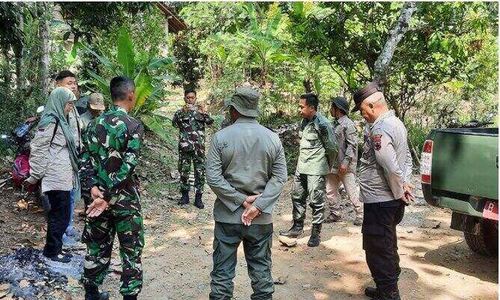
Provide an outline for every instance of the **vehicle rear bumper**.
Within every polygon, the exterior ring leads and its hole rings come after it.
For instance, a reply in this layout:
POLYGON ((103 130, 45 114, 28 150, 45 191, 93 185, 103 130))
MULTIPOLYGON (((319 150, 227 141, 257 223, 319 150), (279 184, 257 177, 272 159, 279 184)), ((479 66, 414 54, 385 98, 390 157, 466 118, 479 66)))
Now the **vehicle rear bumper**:
POLYGON ((443 196, 433 196, 431 185, 427 184, 422 184, 422 189, 424 197, 427 203, 433 206, 439 207, 448 208, 456 212, 467 215, 483 218, 483 208, 485 203, 485 199, 471 197, 467 200, 459 199, 443 196))

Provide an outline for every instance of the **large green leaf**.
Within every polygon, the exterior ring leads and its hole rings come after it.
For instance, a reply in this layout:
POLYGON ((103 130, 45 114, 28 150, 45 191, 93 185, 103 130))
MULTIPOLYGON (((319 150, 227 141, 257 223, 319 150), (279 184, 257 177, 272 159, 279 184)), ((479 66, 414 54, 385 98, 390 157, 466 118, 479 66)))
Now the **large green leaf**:
POLYGON ((121 66, 124 75, 130 78, 134 78, 135 66, 135 61, 133 43, 129 33, 126 28, 122 27, 119 32, 118 43, 118 51, 117 58, 118 62, 121 66))
POLYGON ((174 60, 170 57, 166 57, 164 58, 154 58, 149 61, 148 68, 150 70, 155 70, 163 67, 168 66, 172 64, 174 60))
POLYGON ((295 16, 299 18, 303 18, 305 16, 304 9, 304 3, 302 2, 292 2, 291 7, 292 5, 292 12, 295 16))
POLYGON ((152 93, 154 88, 152 84, 152 79, 149 75, 144 69, 143 71, 138 74, 134 80, 136 87, 136 96, 137 98, 135 108, 134 107, 135 112, 139 111, 142 106, 143 106, 147 99, 152 93))
POLYGON ((171 124, 171 122, 168 118, 157 115, 151 114, 141 115, 140 118, 146 127, 154 133, 168 144, 170 149, 174 149, 176 144, 175 137, 175 130, 171 124))
POLYGON ((95 82, 100 90, 103 94, 110 95, 109 86, 109 81, 106 79, 90 70, 87 70, 87 72, 93 79, 94 77, 95 82))
POLYGON ((80 43, 79 42, 74 44, 71 51, 66 51, 65 62, 68 65, 72 65, 75 61, 77 57, 77 50, 78 48, 80 43))
POLYGON ((106 67, 110 69, 114 72, 115 72, 116 68, 115 64, 109 59, 105 57, 98 54, 94 51, 88 46, 84 44, 80 43, 79 42, 79 47, 80 45, 83 49, 91 54, 96 57, 99 61, 101 63, 106 67))
POLYGON ((278 8, 274 15, 267 25, 267 26, 265 34, 267 36, 274 36, 277 30, 282 18, 282 14, 281 9, 278 8))

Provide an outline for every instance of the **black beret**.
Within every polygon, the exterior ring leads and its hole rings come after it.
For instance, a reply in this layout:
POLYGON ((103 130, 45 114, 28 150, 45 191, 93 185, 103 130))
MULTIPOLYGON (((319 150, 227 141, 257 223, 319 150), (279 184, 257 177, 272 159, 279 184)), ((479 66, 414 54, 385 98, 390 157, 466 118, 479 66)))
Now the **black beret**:
POLYGON ((378 82, 370 82, 370 83, 361 89, 360 89, 354 93, 353 98, 355 105, 355 106, 351 112, 355 112, 355 111, 359 110, 359 108, 364 99, 368 98, 371 95, 382 90, 379 85, 378 82))

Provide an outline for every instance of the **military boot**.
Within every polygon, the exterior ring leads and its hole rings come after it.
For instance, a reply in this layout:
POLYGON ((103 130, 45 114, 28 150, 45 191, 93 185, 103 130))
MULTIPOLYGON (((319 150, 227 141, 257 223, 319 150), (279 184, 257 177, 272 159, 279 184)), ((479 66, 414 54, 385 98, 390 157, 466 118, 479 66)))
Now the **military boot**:
POLYGON ((180 205, 184 205, 189 204, 189 191, 182 191, 182 194, 180 202, 179 200, 178 203, 180 205))
POLYGON ((123 298, 123 300, 137 300, 137 295, 124 295, 123 298))
POLYGON ((399 291, 397 287, 393 288, 385 289, 376 289, 378 290, 378 294, 373 297, 372 300, 401 300, 399 293, 399 291))
POLYGON ((323 224, 313 224, 313 226, 310 238, 307 244, 310 247, 318 247, 321 241, 320 236, 322 225, 323 224))
POLYGON ((204 205, 202 201, 202 194, 201 192, 197 192, 195 195, 195 197, 194 206, 195 206, 200 209, 203 209, 204 207, 204 205))
POLYGON ((304 222, 302 221, 296 221, 294 220, 293 226, 287 231, 280 231, 280 235, 290 237, 295 238, 299 236, 303 233, 304 222))
POLYGON ((101 294, 98 290, 98 287, 94 285, 86 285, 84 286, 85 290, 85 300, 108 300, 109 298, 109 294, 106 292, 101 292, 101 294))
POLYGON ((338 215, 334 214, 330 214, 324 221, 324 223, 330 223, 339 222, 341 219, 342 218, 338 215))
POLYGON ((365 287, 364 293, 367 297, 371 298, 375 298, 379 296, 379 293, 377 288, 373 287, 367 287, 366 289, 365 287))

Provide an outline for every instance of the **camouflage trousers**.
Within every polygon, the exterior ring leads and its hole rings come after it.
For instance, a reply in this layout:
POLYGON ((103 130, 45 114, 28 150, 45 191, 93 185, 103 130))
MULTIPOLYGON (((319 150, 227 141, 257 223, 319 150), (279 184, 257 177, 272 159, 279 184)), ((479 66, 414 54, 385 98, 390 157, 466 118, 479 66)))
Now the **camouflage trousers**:
POLYGON ((204 189, 205 181, 205 153, 197 151, 184 152, 180 151, 179 154, 178 170, 180 174, 180 192, 190 191, 189 179, 189 175, 191 170, 191 164, 193 164, 195 181, 194 186, 197 192, 203 193, 204 189))
POLYGON ((306 205, 308 199, 309 201, 309 205, 312 210, 312 224, 322 224, 324 220, 325 198, 325 176, 321 175, 311 175, 296 173, 294 177, 293 188, 291 196, 293 207, 293 220, 298 221, 304 221, 306 214, 306 205))
POLYGON ((99 216, 95 218, 87 218, 85 224, 82 240, 87 246, 87 250, 84 265, 84 273, 82 277, 83 284, 88 284, 98 286, 102 284, 109 268, 115 234, 118 236, 119 246, 119 251, 122 263, 122 268, 120 293, 123 295, 136 295, 141 291, 143 283, 143 274, 141 260, 141 256, 144 245, 144 233, 143 220, 139 203, 139 198, 137 194, 120 194, 117 202, 99 216))

